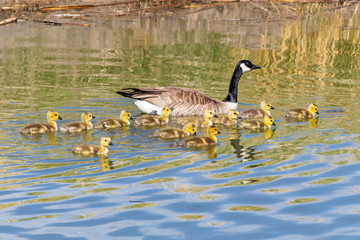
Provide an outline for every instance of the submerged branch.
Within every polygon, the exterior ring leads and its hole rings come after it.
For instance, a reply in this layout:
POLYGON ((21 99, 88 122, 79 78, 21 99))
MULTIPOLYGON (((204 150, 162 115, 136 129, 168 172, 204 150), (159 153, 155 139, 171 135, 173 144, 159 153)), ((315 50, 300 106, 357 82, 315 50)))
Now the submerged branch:
POLYGON ((9 18, 2 21, 0 21, 0 26, 3 25, 4 25, 18 21, 17 20, 17 18, 15 17, 11 17, 13 18, 9 18))
POLYGON ((47 20, 40 20, 36 19, 24 18, 24 20, 32 21, 37 22, 43 23, 56 26, 61 26, 65 24, 68 25, 72 25, 85 27, 89 27, 89 24, 83 24, 67 22, 59 22, 47 20))

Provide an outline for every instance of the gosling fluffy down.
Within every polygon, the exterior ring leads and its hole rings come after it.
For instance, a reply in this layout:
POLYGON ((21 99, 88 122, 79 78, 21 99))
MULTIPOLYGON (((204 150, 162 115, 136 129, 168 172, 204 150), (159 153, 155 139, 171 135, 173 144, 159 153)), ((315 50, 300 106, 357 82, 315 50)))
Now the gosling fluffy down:
POLYGON ((166 107, 162 109, 161 114, 160 116, 154 116, 150 115, 139 117, 135 119, 135 123, 136 125, 149 126, 155 126, 164 125, 168 124, 169 120, 169 116, 174 108, 173 108, 166 107))
POLYGON ((271 114, 270 109, 276 109, 268 102, 262 101, 260 104, 260 109, 249 109, 242 112, 241 111, 239 115, 242 119, 253 118, 262 118, 266 115, 270 116, 271 114))
POLYGON ((183 129, 170 128, 157 130, 154 134, 154 136, 162 138, 179 138, 186 137, 192 135, 196 135, 196 128, 195 124, 191 123, 187 123, 183 128, 183 129))
POLYGON ((292 109, 288 110, 285 114, 285 117, 290 118, 298 118, 302 119, 307 118, 315 118, 319 116, 318 107, 314 104, 310 104, 307 110, 305 109, 292 109))
POLYGON ((263 119, 261 120, 245 120, 240 122, 239 125, 240 128, 249 129, 267 129, 273 127, 271 126, 276 126, 276 125, 273 118, 271 116, 265 115, 263 119))
POLYGON ((59 112, 52 111, 48 111, 46 115, 48 123, 35 123, 29 124, 23 127, 20 131, 20 133, 25 134, 45 133, 46 132, 56 132, 58 129, 56 122, 56 120, 62 120, 62 119, 58 113, 59 112))
POLYGON ((82 122, 78 122, 68 123, 60 127, 60 130, 66 132, 79 132, 89 130, 91 130, 93 127, 91 120, 95 118, 92 114, 88 112, 83 112, 81 118, 82 118, 82 122))
POLYGON ((238 121, 238 119, 242 119, 239 116, 239 112, 236 110, 230 110, 227 116, 220 116, 217 118, 215 118, 211 121, 213 121, 213 124, 226 125, 230 126, 231 125, 237 125, 238 121))
POLYGON ((185 139, 179 143, 175 144, 175 146, 195 147, 210 145, 215 144, 217 143, 217 139, 215 135, 220 134, 221 134, 215 126, 209 126, 207 130, 207 136, 198 136, 186 139, 185 139))
POLYGON ((75 146, 72 150, 72 151, 74 154, 78 154, 86 156, 91 156, 106 155, 109 153, 108 146, 113 144, 111 141, 110 137, 101 137, 100 144, 99 146, 86 144, 75 146))
POLYGON ((120 118, 116 119, 107 119, 100 121, 95 124, 94 128, 103 128, 107 129, 112 128, 116 128, 124 126, 130 125, 130 121, 128 120, 133 120, 130 113, 128 111, 124 110, 122 110, 120 114, 120 118))
POLYGON ((203 119, 184 119, 179 122, 180 125, 183 126, 189 123, 191 123, 195 124, 196 127, 208 127, 213 125, 212 117, 213 118, 217 118, 218 116, 216 115, 214 110, 212 110, 206 109, 204 112, 203 119))

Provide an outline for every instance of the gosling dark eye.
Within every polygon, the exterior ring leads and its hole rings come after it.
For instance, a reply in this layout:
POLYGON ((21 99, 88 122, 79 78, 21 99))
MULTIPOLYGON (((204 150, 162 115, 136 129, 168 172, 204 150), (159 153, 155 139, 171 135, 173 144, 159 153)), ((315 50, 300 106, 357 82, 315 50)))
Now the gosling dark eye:
POLYGON ((58 116, 56 113, 55 116, 58 116))

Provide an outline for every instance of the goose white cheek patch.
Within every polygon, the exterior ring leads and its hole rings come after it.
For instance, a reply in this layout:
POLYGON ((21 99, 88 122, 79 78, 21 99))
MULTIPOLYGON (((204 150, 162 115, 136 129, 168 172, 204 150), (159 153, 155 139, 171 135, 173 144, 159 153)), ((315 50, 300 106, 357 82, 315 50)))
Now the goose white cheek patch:
POLYGON ((241 63, 240 66, 242 69, 243 73, 251 71, 251 70, 253 70, 248 67, 243 63, 241 63))

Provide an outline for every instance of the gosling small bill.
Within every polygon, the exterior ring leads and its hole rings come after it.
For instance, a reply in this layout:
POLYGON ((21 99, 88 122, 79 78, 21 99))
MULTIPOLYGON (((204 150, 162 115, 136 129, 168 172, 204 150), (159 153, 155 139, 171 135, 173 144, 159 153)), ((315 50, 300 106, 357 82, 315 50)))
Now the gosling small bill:
POLYGON ((88 112, 84 112, 81 117, 82 121, 83 122, 74 122, 65 124, 60 127, 60 131, 67 132, 80 132, 88 130, 91 130, 93 127, 91 120, 95 118, 92 114, 88 112))
POLYGON ((195 124, 196 127, 208 127, 213 125, 212 117, 213 118, 217 118, 218 116, 216 115, 214 110, 207 109, 204 111, 203 118, 204 119, 183 119, 178 123, 182 126, 187 125, 185 124, 191 123, 195 124))
POLYGON ((213 124, 225 125, 229 126, 233 125, 237 125, 238 121, 238 119, 241 119, 240 115, 239 117, 239 112, 236 110, 230 110, 227 115, 218 116, 218 118, 215 118, 211 121, 213 121, 213 124))
POLYGON ((192 135, 196 135, 196 129, 197 131, 195 124, 191 123, 187 123, 183 128, 184 129, 170 128, 157 130, 154 134, 154 136, 162 138, 181 138, 186 137, 192 135))
POLYGON ((249 109, 242 112, 241 111, 239 115, 242 119, 253 118, 262 118, 266 115, 270 116, 271 114, 270 110, 272 109, 276 109, 268 102, 262 101, 260 104, 260 109, 249 109))
POLYGON ((109 145, 113 145, 113 144, 110 137, 101 137, 100 144, 99 146, 86 144, 80 145, 75 146, 72 150, 73 153, 85 156, 91 156, 108 155, 109 152, 108 147, 109 145))
POLYGON ((48 132, 56 132, 58 129, 56 122, 56 120, 62 120, 62 117, 60 117, 59 113, 54 111, 48 111, 46 115, 47 121, 47 123, 35 123, 29 124, 23 127, 20 131, 20 133, 25 134, 45 133, 48 132))
POLYGON ((319 114, 318 107, 314 104, 310 104, 308 107, 308 109, 292 109, 288 110, 285 114, 285 117, 290 118, 297 118, 301 119, 310 118, 315 118, 319 116, 319 114))
POLYGON ((100 121, 95 124, 94 128, 103 128, 108 129, 113 128, 117 128, 125 126, 130 125, 130 121, 128 120, 133 120, 132 116, 131 118, 131 113, 125 110, 122 110, 120 114, 120 118, 114 119, 107 119, 100 121))
POLYGON ((249 129, 267 129, 273 127, 271 126, 276 126, 276 125, 273 118, 271 116, 265 115, 263 119, 261 120, 254 120, 256 119, 250 120, 251 119, 245 120, 240 122, 239 125, 240 128, 249 129))
POLYGON ((136 125, 145 126, 157 126, 164 125, 168 124, 169 120, 169 116, 174 108, 172 108, 166 107, 162 109, 161 114, 160 116, 152 115, 142 116, 135 119, 135 123, 136 125))
POLYGON ((185 139, 179 143, 174 144, 174 146, 197 147, 216 144, 217 142, 216 134, 221 134, 215 126, 209 126, 207 130, 207 136, 198 136, 185 139))

